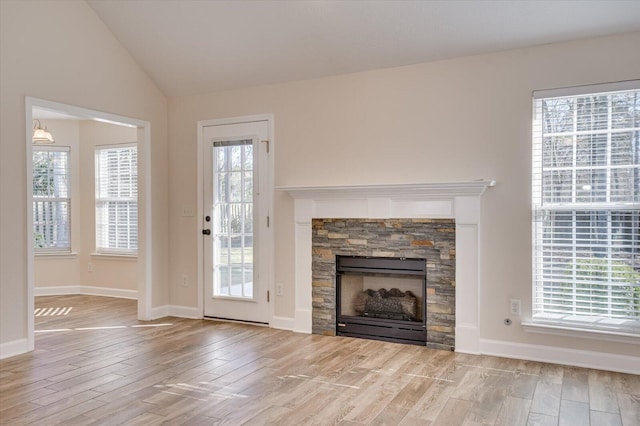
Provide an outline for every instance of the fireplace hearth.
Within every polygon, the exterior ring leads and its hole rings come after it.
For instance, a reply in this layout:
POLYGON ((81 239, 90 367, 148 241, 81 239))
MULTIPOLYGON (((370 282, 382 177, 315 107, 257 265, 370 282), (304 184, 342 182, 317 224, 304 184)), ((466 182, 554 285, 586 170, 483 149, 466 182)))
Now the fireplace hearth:
POLYGON ((426 346, 427 342, 426 312, 427 300, 427 261, 423 258, 400 258, 357 256, 339 256, 336 259, 336 335, 365 338, 426 346))

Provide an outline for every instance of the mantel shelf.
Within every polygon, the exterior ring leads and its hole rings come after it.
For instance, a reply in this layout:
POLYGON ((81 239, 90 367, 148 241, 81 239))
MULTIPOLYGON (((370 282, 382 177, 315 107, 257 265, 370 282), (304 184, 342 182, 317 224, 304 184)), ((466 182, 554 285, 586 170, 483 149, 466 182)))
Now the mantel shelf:
POLYGON ((449 182, 414 184, 364 185, 330 186, 288 186, 276 187, 277 190, 287 192, 293 199, 311 199, 315 200, 326 199, 363 199, 380 198, 403 199, 444 199, 462 196, 481 196, 487 188, 495 186, 496 180, 476 180, 474 181, 449 182))

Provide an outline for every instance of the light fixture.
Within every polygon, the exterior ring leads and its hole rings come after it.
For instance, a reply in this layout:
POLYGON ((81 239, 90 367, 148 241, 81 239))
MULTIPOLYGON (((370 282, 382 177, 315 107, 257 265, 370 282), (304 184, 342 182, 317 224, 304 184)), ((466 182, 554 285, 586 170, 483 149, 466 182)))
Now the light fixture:
POLYGON ((34 119, 33 133, 32 138, 32 142, 35 144, 50 144, 55 143, 53 137, 46 127, 42 129, 40 121, 38 119, 34 119))

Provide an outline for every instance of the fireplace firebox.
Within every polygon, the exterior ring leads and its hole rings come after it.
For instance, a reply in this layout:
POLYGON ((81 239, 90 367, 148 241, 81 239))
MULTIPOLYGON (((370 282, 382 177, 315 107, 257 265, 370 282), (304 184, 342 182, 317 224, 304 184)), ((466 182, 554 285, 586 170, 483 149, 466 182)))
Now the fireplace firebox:
POLYGON ((426 319, 426 290, 427 284, 426 259, 418 258, 398 258, 337 255, 336 260, 336 335, 365 338, 425 346, 427 342, 426 319))

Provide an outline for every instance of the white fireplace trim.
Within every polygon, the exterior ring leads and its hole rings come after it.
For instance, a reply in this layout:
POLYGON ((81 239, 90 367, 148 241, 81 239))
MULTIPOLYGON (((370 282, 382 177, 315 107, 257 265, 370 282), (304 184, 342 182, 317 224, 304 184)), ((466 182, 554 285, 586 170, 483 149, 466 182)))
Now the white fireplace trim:
POLYGON ((441 218, 454 218, 456 228, 456 315, 455 342, 456 352, 480 353, 479 315, 479 264, 480 198, 486 189, 495 185, 495 181, 480 180, 478 181, 425 184, 295 187, 279 187, 278 190, 286 191, 294 200, 295 218, 295 312, 293 331, 307 333, 312 332, 312 238, 311 225, 312 219, 329 218, 382 219, 441 218))

